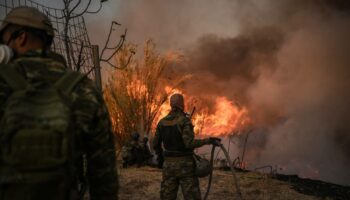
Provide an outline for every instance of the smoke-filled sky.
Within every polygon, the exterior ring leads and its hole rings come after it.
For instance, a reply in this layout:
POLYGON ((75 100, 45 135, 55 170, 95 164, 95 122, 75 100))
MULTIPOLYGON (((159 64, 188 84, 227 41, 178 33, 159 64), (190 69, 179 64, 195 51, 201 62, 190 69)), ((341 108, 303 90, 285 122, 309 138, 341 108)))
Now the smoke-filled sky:
POLYGON ((255 130, 249 137, 246 160, 254 166, 277 165, 283 167, 284 173, 297 173, 304 176, 309 176, 332 182, 350 185, 350 92, 350 6, 347 0, 285 0, 281 1, 271 0, 184 0, 169 1, 159 0, 123 0, 109 1, 98 15, 86 15, 91 42, 103 44, 111 19, 121 23, 123 28, 128 28, 127 40, 141 46, 146 39, 153 38, 160 51, 181 51, 186 61, 175 66, 175 70, 184 73, 190 73, 194 75, 182 88, 186 93, 204 98, 208 97, 225 96, 232 100, 237 101, 248 108, 255 123, 255 130))
POLYGON ((296 173, 342 184, 350 184, 350 174, 349 170, 350 158, 350 107, 349 103, 350 97, 350 58, 347 54, 350 50, 350 28, 349 5, 341 1, 329 1, 293 0, 278 1, 268 0, 263 1, 244 0, 198 1, 190 0, 168 1, 157 0, 147 1, 136 0, 132 1, 121 1, 116 4, 115 16, 129 31, 129 41, 140 43, 149 38, 153 38, 161 50, 180 50, 187 61, 176 66, 179 71, 193 74, 194 78, 185 85, 183 90, 191 95, 204 96, 226 96, 249 108, 257 128, 250 136, 251 140, 247 152, 247 161, 253 165, 260 166, 269 164, 281 166, 286 173, 296 173))

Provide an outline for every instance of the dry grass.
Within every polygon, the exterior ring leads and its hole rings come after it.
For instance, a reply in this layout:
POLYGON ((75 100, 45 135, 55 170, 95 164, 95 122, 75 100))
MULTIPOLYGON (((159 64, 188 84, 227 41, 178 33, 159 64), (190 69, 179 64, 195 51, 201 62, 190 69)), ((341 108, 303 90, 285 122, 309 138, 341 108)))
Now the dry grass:
MULTIPOLYGON (((301 194, 291 188, 291 186, 286 182, 279 181, 271 178, 264 174, 249 172, 251 173, 238 173, 238 176, 243 197, 246 200, 255 200, 259 199, 266 200, 307 200, 322 199, 315 197, 301 194)), ((143 168, 136 168, 120 169, 120 184, 121 186, 119 194, 120 200, 136 200, 147 199, 154 200, 159 199, 159 195, 161 176, 161 170, 144 166, 143 168)), ((233 179, 229 172, 215 170, 214 172, 212 186, 208 199, 214 200, 218 199, 222 200, 229 199, 234 199, 235 192, 233 188, 233 179)), ((200 180, 202 194, 203 196, 207 186, 207 177, 200 180)), ((181 190, 179 192, 178 199, 182 200, 181 190)))

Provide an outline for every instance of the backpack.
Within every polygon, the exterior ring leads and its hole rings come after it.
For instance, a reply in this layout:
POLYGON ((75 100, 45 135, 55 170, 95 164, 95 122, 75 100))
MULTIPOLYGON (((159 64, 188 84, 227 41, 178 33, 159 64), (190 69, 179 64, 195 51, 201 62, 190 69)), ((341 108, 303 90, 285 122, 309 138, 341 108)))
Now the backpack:
POLYGON ((5 103, 2 109, 2 117, 0 123, 0 194, 5 199, 72 199, 72 196, 76 196, 72 190, 77 184, 74 177, 76 177, 75 156, 74 154, 75 136, 73 120, 72 99, 71 94, 74 88, 85 76, 77 72, 69 71, 64 74, 56 83, 46 88, 36 88, 27 82, 22 75, 7 65, 0 67, 0 75, 13 91, 5 103))

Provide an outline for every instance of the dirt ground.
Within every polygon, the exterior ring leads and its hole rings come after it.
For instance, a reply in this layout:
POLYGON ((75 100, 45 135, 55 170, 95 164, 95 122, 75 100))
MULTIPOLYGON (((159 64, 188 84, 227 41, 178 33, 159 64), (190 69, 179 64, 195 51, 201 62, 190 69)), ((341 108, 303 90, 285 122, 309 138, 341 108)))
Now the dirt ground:
MULTIPOLYGON (((268 175, 254 172, 250 172, 246 173, 237 173, 242 194, 244 200, 256 200, 260 199, 265 200, 306 200, 327 199, 331 198, 319 198, 302 194, 292 189, 292 186, 285 182, 270 178, 268 175)), ((119 199, 122 200, 146 200, 144 199, 155 200, 160 199, 159 196, 161 177, 161 170, 154 168, 147 167, 137 168, 132 167, 127 169, 119 169, 120 177, 119 181, 120 183, 119 199)), ((235 199, 235 191, 233 185, 234 184, 232 176, 229 171, 214 170, 211 191, 208 198, 210 200, 218 200, 235 199)), ((208 178, 201 178, 200 183, 202 194, 203 196, 207 186, 208 178)), ((181 189, 178 194, 178 200, 182 200, 181 189)))

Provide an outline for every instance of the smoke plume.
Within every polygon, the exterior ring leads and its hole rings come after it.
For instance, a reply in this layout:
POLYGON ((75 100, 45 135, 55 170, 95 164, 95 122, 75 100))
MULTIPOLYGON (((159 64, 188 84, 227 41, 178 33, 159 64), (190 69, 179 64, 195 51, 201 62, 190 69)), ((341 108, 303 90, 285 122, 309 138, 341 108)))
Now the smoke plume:
POLYGON ((172 69, 177 73, 193 74, 193 79, 189 80, 181 89, 186 93, 207 100, 209 106, 213 104, 215 97, 225 96, 243 106, 247 107, 254 122, 254 131, 250 134, 247 146, 246 159, 250 166, 277 165, 286 173, 292 173, 342 184, 350 184, 350 173, 348 169, 350 164, 350 79, 350 36, 350 3, 345 0, 287 0, 283 1, 267 0, 262 1, 252 0, 225 0, 214 3, 210 0, 196 1, 154 1, 136 1, 120 4, 120 19, 129 28, 130 35, 138 41, 153 37, 162 49, 181 49, 186 61, 177 65, 172 69))

